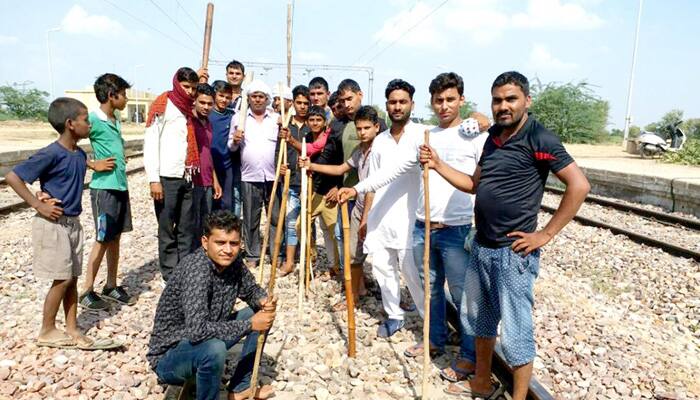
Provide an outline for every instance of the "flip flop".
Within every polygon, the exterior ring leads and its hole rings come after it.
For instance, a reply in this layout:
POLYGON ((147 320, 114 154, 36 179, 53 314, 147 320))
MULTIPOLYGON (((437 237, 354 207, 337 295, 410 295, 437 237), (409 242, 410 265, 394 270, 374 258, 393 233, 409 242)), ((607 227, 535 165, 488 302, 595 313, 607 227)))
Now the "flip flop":
POLYGON ((65 337, 67 338, 63 338, 52 340, 41 340, 37 339, 36 345, 40 347, 44 347, 64 349, 72 349, 77 347, 77 343, 74 339, 70 337, 65 337))
POLYGON ((462 381, 460 382, 451 383, 448 387, 443 390, 446 394, 453 396, 460 397, 469 397, 473 399, 483 399, 488 400, 495 399, 499 396, 503 394, 503 387, 498 384, 493 384, 491 387, 491 391, 487 393, 477 392, 472 390, 470 386, 465 386, 469 381, 462 381), (450 389, 450 388, 456 387, 459 390, 450 389))
MULTIPOLYGON (((423 347, 421 342, 407 348, 403 353, 405 357, 411 358, 415 358, 419 356, 423 355, 423 347)), ((433 347, 430 351, 431 358, 434 358, 442 354, 444 352, 441 350, 433 347)))
POLYGON ((89 339, 88 338, 89 342, 78 343, 75 347, 81 350, 89 351, 102 350, 110 350, 118 348, 124 346, 123 342, 107 338, 97 338, 95 339, 89 339))
POLYGON ((450 367, 440 370, 440 377, 450 382, 457 382, 466 380, 474 376, 475 371, 471 370, 464 369, 457 366, 457 359, 452 360, 450 367), (454 372, 455 377, 447 373, 448 368, 454 372))

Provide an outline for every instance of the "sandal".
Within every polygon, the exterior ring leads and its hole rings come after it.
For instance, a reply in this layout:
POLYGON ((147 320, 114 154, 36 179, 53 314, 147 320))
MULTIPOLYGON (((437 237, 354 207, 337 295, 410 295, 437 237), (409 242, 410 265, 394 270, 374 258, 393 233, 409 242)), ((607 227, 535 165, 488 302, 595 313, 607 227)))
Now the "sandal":
MULTIPOLYGON (((404 351, 404 356, 411 358, 415 358, 424 354, 423 346, 422 342, 416 344, 411 346, 404 351)), ((433 358, 439 356, 444 352, 440 349, 431 347, 430 352, 430 357, 433 358)))
POLYGON ((488 400, 495 399, 502 395, 504 391, 502 386, 498 384, 492 384, 490 393, 473 391, 469 385, 469 381, 451 383, 444 391, 447 395, 462 397, 469 397, 473 399, 483 399, 488 400))
POLYGON ((69 337, 64 337, 64 338, 49 340, 43 340, 37 339, 36 344, 39 347, 45 347, 63 349, 71 349, 76 348, 77 342, 73 338, 69 337))
POLYGON ((461 368, 457 365, 458 361, 457 359, 452 360, 450 367, 440 370, 440 377, 450 382, 457 382, 466 380, 474 376, 475 371, 472 368, 472 370, 461 368))
POLYGON ((89 351, 102 350, 110 350, 118 348, 123 346, 122 342, 107 338, 99 338, 93 339, 86 337, 84 337, 77 340, 77 344, 75 347, 81 350, 89 351))
MULTIPOLYGON (((256 395, 252 398, 256 399, 263 400, 274 397, 274 388, 270 385, 262 385, 257 388, 256 395)), ((248 399, 250 395, 250 387, 240 392, 231 392, 228 398, 236 400, 241 399, 248 399)))

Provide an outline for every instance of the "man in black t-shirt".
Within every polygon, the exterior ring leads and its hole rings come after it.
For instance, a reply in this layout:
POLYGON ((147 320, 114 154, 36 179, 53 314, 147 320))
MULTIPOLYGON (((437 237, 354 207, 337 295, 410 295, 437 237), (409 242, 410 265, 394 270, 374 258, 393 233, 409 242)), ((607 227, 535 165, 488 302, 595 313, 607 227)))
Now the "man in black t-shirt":
POLYGON ((452 394, 465 394, 474 397, 488 397, 498 389, 492 386, 490 377, 492 356, 499 322, 503 321, 501 342, 506 359, 514 368, 513 400, 526 399, 535 353, 532 313, 534 301, 533 288, 539 269, 539 249, 550 241, 575 215, 590 189, 588 181, 562 145, 558 137, 539 123, 527 111, 531 102, 528 79, 517 72, 507 72, 498 76, 492 86, 492 111, 495 123, 485 144, 479 165, 472 176, 456 171, 441 161, 429 146, 421 146, 420 161, 436 171, 458 189, 471 193, 476 193, 475 214, 477 233, 472 246, 472 257, 467 269, 460 313, 469 334, 476 336, 476 376, 471 380, 451 384, 445 391, 452 394), (554 173, 567 187, 557 211, 541 230, 537 231, 537 217, 543 194, 544 185, 549 172, 554 173))

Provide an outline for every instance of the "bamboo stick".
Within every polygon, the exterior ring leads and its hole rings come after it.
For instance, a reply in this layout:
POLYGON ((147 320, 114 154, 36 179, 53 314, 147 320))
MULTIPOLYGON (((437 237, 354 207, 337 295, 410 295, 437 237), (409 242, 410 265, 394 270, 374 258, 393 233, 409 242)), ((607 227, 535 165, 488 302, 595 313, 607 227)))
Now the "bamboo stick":
MULTIPOLYGON (((269 238, 272 215, 272 211, 274 206, 279 179, 281 165, 283 160, 283 154, 286 154, 286 141, 282 140, 280 144, 280 148, 277 159, 275 178, 273 182, 272 190, 268 204, 266 219, 266 225, 263 231, 263 241, 260 253, 259 267, 260 271, 259 275, 258 284, 262 285, 264 277, 264 260, 267 253, 267 247, 269 243, 269 238)), ((280 208, 280 214, 282 211, 280 208)))
POLYGON ((214 5, 208 2, 207 7, 204 35, 204 42, 202 58, 201 66, 203 69, 207 69, 208 65, 210 50, 211 40, 211 36, 213 21, 213 17, 214 5))
MULTIPOLYGON (((301 317, 303 299, 304 295, 305 269, 306 263, 307 231, 307 192, 306 188, 308 179, 307 174, 307 168, 305 167, 301 169, 301 184, 300 203, 301 201, 300 222, 301 227, 300 232, 301 239, 300 246, 299 279, 298 288, 298 309, 299 317, 301 317)), ((306 138, 303 136, 301 143, 301 157, 305 159, 307 154, 306 147, 306 138)))
POLYGON ((348 315, 348 357, 354 358, 356 354, 355 331, 354 304, 350 258, 350 226, 347 202, 342 204, 341 209, 343 234, 344 262, 344 280, 346 292, 346 300, 348 315))
MULTIPOLYGON (((430 366, 430 342, 429 338, 430 330, 430 274, 429 270, 430 260, 430 236, 431 232, 430 225, 429 177, 429 168, 426 166, 423 167, 424 206, 425 223, 424 240, 423 265, 424 287, 424 308, 423 331, 423 352, 424 356, 423 360, 422 383, 422 399, 427 399, 428 391, 428 381, 430 366)), ((429 131, 427 128, 424 133, 424 144, 429 145, 429 131)))
POLYGON ((307 256, 305 268, 306 274, 306 296, 308 299, 310 286, 313 282, 313 277, 311 253, 312 233, 312 210, 313 188, 313 184, 312 179, 307 179, 307 233, 307 237, 306 248, 307 256))
MULTIPOLYGON (((270 276, 268 283, 267 293, 268 297, 273 296, 275 287, 277 265, 280 251, 280 243, 282 239, 284 224, 285 213, 280 211, 278 218, 273 249, 270 276)), ((254 365, 250 385, 251 392, 248 400, 254 400, 257 389, 257 381, 262 353, 263 347, 268 331, 260 332, 258 337, 254 365)), ((287 198, 290 181, 290 171, 287 169, 284 179, 283 193, 280 205, 282 210, 286 208, 287 198)))
POLYGON ((311 284, 313 283, 313 275, 312 266, 313 262, 312 257, 312 232, 313 190, 313 183, 312 179, 308 179, 307 182, 307 248, 306 246, 307 258, 305 267, 306 275, 306 296, 308 299, 311 284))
POLYGON ((292 6, 291 2, 288 2, 287 7, 287 68, 287 86, 291 86, 291 70, 292 48, 292 6))

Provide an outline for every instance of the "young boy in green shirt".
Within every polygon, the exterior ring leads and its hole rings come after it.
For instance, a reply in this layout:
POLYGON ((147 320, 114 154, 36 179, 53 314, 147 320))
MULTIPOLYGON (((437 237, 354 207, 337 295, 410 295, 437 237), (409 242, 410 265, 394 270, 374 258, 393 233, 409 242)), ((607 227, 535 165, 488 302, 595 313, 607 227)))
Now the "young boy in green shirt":
POLYGON ((122 137, 119 114, 127 105, 126 89, 131 85, 118 75, 107 73, 97 78, 94 85, 95 94, 100 104, 99 108, 89 114, 91 128, 89 137, 95 160, 88 161, 88 166, 95 171, 92 176, 90 187, 91 202, 95 227, 95 242, 88 260, 87 271, 79 304, 86 309, 95 310, 106 309, 109 304, 104 300, 108 300, 129 305, 134 304, 134 300, 116 281, 119 257, 119 247, 121 234, 132 230, 131 214, 126 172, 126 164, 124 150, 124 141, 122 137), (107 257, 107 280, 100 296, 94 290, 95 279, 105 253, 107 257))

